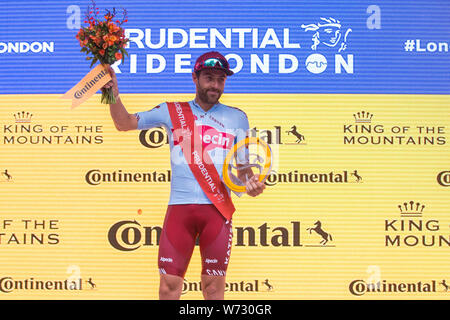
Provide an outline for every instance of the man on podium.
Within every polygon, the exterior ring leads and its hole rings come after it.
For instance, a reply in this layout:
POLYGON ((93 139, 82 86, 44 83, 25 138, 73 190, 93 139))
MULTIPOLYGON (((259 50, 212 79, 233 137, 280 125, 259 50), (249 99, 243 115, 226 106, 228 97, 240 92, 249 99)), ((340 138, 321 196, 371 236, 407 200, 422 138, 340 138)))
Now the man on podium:
MULTIPOLYGON (((179 299, 182 291, 184 277, 198 236, 202 261, 202 291, 205 299, 224 299, 226 270, 229 262, 232 243, 232 215, 235 209, 231 200, 230 191, 222 181, 222 165, 228 151, 239 141, 247 137, 249 126, 247 115, 240 109, 221 104, 219 100, 223 92, 227 78, 233 74, 225 57, 218 52, 212 51, 199 56, 196 61, 192 75, 192 79, 196 87, 195 99, 188 102, 164 102, 148 111, 129 114, 120 99, 116 75, 111 67, 108 68, 112 78, 103 88, 112 88, 117 102, 110 105, 110 112, 115 125, 119 131, 144 130, 154 127, 162 126, 166 129, 170 143, 172 176, 170 197, 159 245, 158 264, 160 275, 159 299, 179 299)), ((245 184, 247 194, 254 197, 262 193, 266 185, 247 167, 238 171, 238 176, 245 184)))

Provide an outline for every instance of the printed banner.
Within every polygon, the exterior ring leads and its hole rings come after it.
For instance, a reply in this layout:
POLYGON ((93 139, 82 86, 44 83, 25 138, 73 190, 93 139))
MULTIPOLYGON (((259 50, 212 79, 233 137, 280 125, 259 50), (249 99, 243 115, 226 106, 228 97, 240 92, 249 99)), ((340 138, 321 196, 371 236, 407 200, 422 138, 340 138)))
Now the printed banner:
MULTIPOLYGON (((450 245, 449 189, 450 185, 448 95, 246 95, 226 94, 221 102, 245 109, 250 120, 251 134, 269 143, 277 161, 266 181, 266 190, 258 198, 232 196, 236 209, 233 221, 233 245, 227 277, 226 299, 448 299, 448 252, 450 245)), ((1 183, 0 259, 1 263, 0 292, 2 299, 32 298, 97 299, 157 299, 159 280, 157 264, 158 241, 170 192, 169 148, 165 131, 159 128, 142 131, 117 132, 109 115, 109 107, 99 103, 99 94, 88 100, 83 108, 71 110, 63 105, 58 95, 4 95, 0 105, 1 183)), ((192 95, 145 95, 123 94, 121 99, 131 112, 145 110, 167 99, 174 101, 187 101, 192 95)), ((196 247, 184 284, 182 299, 202 299, 200 284, 201 260, 196 247)))
POLYGON ((72 109, 76 107, 81 104, 88 99, 104 86, 106 83, 112 79, 108 72, 103 65, 99 64, 93 69, 78 83, 60 98, 67 99, 72 99, 72 109))
MULTIPOLYGON (((223 2, 173 1, 96 1, 101 10, 126 7, 128 14, 127 30, 129 59, 114 64, 122 100, 129 113, 148 110, 165 101, 191 101, 196 94, 191 74, 195 59, 205 51, 218 50, 226 56, 235 74, 227 79, 221 102, 245 111, 250 123, 249 136, 265 141, 272 151, 273 161, 263 194, 257 197, 231 195, 236 211, 233 216, 233 243, 226 281, 225 299, 352 299, 448 299, 450 294, 449 259, 450 237, 450 129, 449 52, 450 8, 447 1, 428 0, 403 3, 389 0, 376 2, 320 0, 313 3, 296 1, 229 1, 223 2)), ((84 81, 72 93, 84 100, 88 91, 96 93, 74 110, 71 102, 60 98, 90 71, 76 37, 90 1, 22 1, 20 7, 12 1, 1 2, 0 20, 0 299, 159 299, 158 245, 170 192, 171 174, 168 136, 163 128, 120 132, 114 126, 108 105, 101 104, 98 88, 84 81), (24 12, 34 13, 24 20, 24 12)), ((196 247, 183 284, 182 299, 203 299, 200 280, 201 258, 196 247)), ((220 139, 205 134, 206 143, 220 139)))
MULTIPOLYGON (((125 34, 130 40, 126 48, 130 56, 125 62, 114 65, 123 93, 192 93, 191 74, 196 58, 206 51, 216 50, 225 55, 236 74, 226 87, 228 93, 296 93, 449 94, 448 71, 450 67, 448 31, 450 27, 448 2, 444 0, 418 0, 399 3, 394 0, 385 0, 373 3, 349 0, 324 0, 310 1, 286 0, 281 2, 272 0, 209 2, 167 0, 162 2, 104 0, 96 2, 99 8, 126 8, 129 16, 125 34)), ((2 4, 3 9, 0 13, 0 94, 15 94, 30 93, 52 94, 65 92, 81 79, 90 69, 75 37, 84 19, 90 0, 52 0, 45 3, 30 0, 21 2, 20 8, 10 1, 2 4), (24 23, 23 12, 33 12, 33 21, 24 23), (33 73, 23 65, 33 66, 33 73), (46 32, 35 32, 42 27, 46 32)))

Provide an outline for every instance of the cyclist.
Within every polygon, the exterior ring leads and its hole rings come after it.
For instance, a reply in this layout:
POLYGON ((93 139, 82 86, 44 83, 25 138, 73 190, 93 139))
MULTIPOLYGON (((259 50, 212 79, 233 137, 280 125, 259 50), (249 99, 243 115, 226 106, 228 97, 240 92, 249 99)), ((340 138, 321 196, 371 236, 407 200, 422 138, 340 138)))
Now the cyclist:
MULTIPOLYGON (((229 189, 221 182, 223 162, 227 152, 234 144, 247 136, 249 128, 247 116, 242 110, 221 104, 219 100, 224 90, 227 77, 233 74, 225 57, 218 52, 212 51, 199 56, 196 61, 192 75, 192 79, 196 87, 195 99, 188 102, 162 103, 150 110, 129 114, 120 99, 116 75, 111 67, 108 67, 112 78, 103 88, 112 88, 117 102, 110 105, 110 113, 118 131, 145 130, 153 127, 164 126, 169 136, 172 174, 170 198, 159 243, 158 265, 160 274, 160 282, 159 295, 160 299, 179 299, 182 291, 184 277, 198 236, 202 261, 202 291, 205 299, 224 299, 226 270, 229 262, 232 241, 232 215, 235 209, 231 201, 229 189)), ((246 193, 254 197, 262 193, 265 186, 251 170, 239 170, 238 176, 246 181, 246 193)))

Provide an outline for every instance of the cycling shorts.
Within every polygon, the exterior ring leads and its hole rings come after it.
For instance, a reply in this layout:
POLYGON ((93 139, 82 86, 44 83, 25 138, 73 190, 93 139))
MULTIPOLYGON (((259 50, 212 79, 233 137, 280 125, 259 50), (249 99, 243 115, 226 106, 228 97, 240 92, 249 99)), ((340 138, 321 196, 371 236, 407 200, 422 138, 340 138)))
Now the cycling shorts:
POLYGON ((159 246, 158 263, 160 274, 169 274, 184 277, 195 246, 197 241, 199 245, 202 261, 202 274, 213 276, 225 276, 229 261, 232 243, 232 224, 223 217, 214 205, 210 204, 179 204, 177 205, 169 205, 166 214, 163 229, 160 238, 159 246))

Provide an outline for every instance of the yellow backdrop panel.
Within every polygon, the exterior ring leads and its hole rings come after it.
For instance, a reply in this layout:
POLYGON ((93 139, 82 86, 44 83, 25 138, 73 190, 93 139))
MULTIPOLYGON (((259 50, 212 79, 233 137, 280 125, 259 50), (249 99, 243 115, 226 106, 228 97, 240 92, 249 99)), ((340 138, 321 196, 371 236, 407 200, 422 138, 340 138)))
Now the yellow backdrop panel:
MULTIPOLYGON (((243 109, 248 114, 252 134, 263 138, 271 145, 276 161, 266 189, 258 198, 232 196, 237 209, 233 221, 234 236, 231 260, 227 275, 227 299, 449 299, 450 196, 449 95, 303 95, 225 94, 220 102, 243 109)), ((117 132, 110 117, 108 106, 99 104, 99 94, 74 110, 57 95, 1 95, 0 104, 0 299, 158 299, 157 240, 169 199, 170 183, 169 148, 161 131, 138 132, 117 132)), ((192 99, 193 95, 122 94, 122 100, 130 113, 147 110, 164 101, 184 101, 192 99)), ((201 299, 200 278, 200 255, 196 248, 184 282, 182 299, 201 299)))

